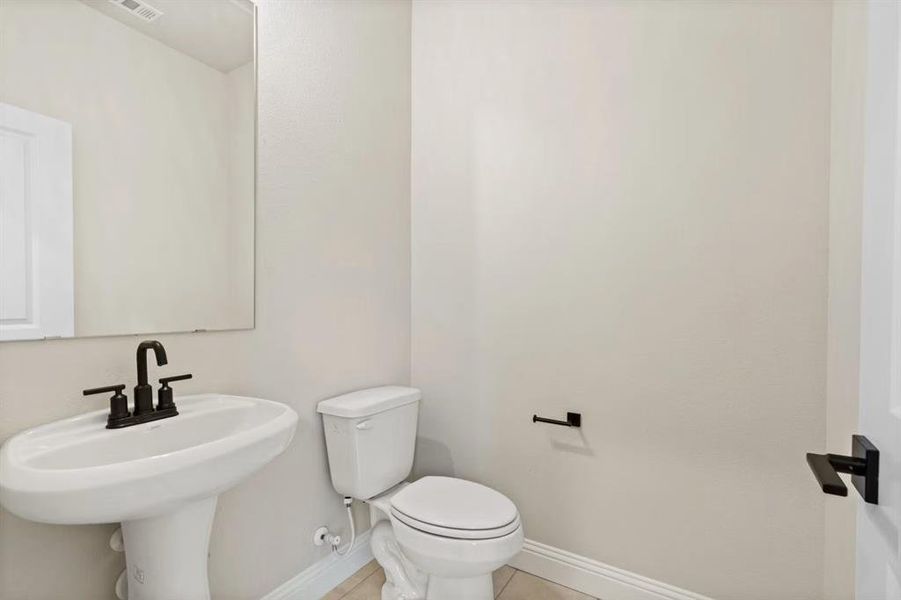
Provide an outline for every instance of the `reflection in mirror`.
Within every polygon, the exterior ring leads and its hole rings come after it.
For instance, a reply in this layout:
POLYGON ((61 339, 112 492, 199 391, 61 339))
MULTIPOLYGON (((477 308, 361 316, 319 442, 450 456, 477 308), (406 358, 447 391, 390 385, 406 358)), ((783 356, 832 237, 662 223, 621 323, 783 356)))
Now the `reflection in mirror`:
POLYGON ((253 261, 256 97, 254 54, 254 5, 248 0, 4 0, 0 1, 0 340, 245 328, 253 327, 253 261))

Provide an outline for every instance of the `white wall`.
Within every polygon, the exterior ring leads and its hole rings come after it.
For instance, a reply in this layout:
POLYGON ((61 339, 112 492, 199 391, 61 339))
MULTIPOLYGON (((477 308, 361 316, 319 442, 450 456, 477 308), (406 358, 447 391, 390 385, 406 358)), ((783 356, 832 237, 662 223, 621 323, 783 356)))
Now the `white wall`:
POLYGON ((246 328, 253 326, 252 269, 252 221, 246 218, 253 206, 252 180, 245 175, 253 169, 253 105, 245 97, 253 94, 252 64, 226 75, 75 0, 4 0, 0 5, 0 98, 4 102, 65 121, 73 126, 75 237, 76 336, 101 335, 149 331, 190 331, 196 329, 246 328))
MULTIPOLYGON (((835 2, 833 10, 831 107, 828 346, 826 442, 818 451, 844 454, 850 450, 851 435, 857 433, 859 373, 861 276, 861 230, 863 183, 867 28, 866 24, 867 2, 835 2)), ((823 597, 827 600, 846 600, 854 597, 856 508, 858 503, 852 490, 851 497, 825 496, 824 578, 823 597)))
POLYGON ((255 192, 254 176, 256 163, 255 151, 256 79, 254 62, 250 61, 226 74, 229 128, 228 153, 229 180, 228 195, 230 206, 228 216, 230 220, 228 228, 229 241, 227 248, 231 255, 227 259, 231 306, 228 310, 230 315, 247 314, 248 309, 251 322, 254 303, 254 227, 248 227, 248 223, 254 223, 254 203, 247 200, 254 198, 255 192))
POLYGON ((824 500, 804 460, 805 452, 821 447, 826 437, 826 340, 831 4, 805 2, 430 2, 413 4, 413 384, 424 390, 418 472, 450 472, 488 482, 513 498, 523 515, 527 537, 722 600, 819 600, 823 594, 824 500), (583 412, 584 426, 579 432, 531 424, 532 412, 561 418, 567 409, 583 412))
MULTIPOLYGON (((288 403, 298 411, 301 419, 295 441, 285 454, 251 480, 222 496, 214 527, 210 564, 213 596, 218 600, 257 599, 328 552, 308 542, 316 525, 345 528, 342 506, 329 481, 319 420, 313 409, 319 399, 361 387, 409 380, 409 308, 410 6, 405 2, 308 2, 265 0, 259 4, 260 134, 257 211, 257 323, 254 331, 159 336, 169 351, 169 372, 193 371, 195 379, 179 387, 181 393, 211 390, 256 395, 288 403)), ((133 382, 135 337, 0 344, 0 441, 23 428, 106 405, 104 397, 83 398, 79 390, 104 383, 133 382)), ((68 527, 36 525, 0 511, 0 597, 12 600, 100 600, 113 597, 112 584, 125 563, 106 546, 112 527, 68 527)))

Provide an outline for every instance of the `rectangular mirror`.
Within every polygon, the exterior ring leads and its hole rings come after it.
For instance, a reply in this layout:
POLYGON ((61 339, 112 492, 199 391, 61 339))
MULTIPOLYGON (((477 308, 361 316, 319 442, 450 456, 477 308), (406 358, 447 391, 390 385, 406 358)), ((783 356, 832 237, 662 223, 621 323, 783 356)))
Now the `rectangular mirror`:
POLYGON ((254 324, 254 218, 256 117, 255 4, 247 0, 1 0, 0 5, 0 341, 144 333, 252 328, 254 324))

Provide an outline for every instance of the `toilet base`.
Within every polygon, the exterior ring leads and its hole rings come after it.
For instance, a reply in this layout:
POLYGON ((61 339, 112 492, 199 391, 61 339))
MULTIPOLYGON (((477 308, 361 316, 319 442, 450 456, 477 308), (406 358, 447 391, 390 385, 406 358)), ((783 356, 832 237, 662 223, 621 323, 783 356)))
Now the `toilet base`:
POLYGON ((419 570, 403 553, 398 545, 389 521, 381 520, 374 524, 371 529, 370 543, 377 562, 382 566, 386 580, 382 589, 381 600, 421 600, 426 599, 427 575, 419 570))
POLYGON ((472 577, 455 578, 441 577, 424 573, 405 556, 398 545, 390 521, 382 520, 373 525, 370 542, 377 562, 383 567, 386 578, 381 595, 381 600, 494 600, 493 576, 489 573, 472 577))
POLYGON ((515 531, 498 538, 464 540, 427 534, 390 517, 391 513, 391 498, 409 484, 404 483, 377 497, 369 499, 371 528, 370 543, 376 560, 383 568, 386 580, 381 592, 381 600, 494 600, 493 571, 505 564, 522 549, 523 537, 521 524, 515 531))
POLYGON ((470 600, 493 600, 494 595, 492 575, 488 574, 469 578, 444 578, 433 576, 429 576, 426 600, 459 600, 463 598, 470 600))

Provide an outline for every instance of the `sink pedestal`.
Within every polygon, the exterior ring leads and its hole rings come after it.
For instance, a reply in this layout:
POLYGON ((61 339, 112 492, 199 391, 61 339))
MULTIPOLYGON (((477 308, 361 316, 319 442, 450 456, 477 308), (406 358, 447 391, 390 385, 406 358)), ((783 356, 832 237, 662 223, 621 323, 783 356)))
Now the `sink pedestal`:
POLYGON ((122 522, 128 580, 128 600, 210 600, 207 568, 209 540, 218 497, 214 496, 209 498, 184 505, 178 510, 151 518, 122 522))

